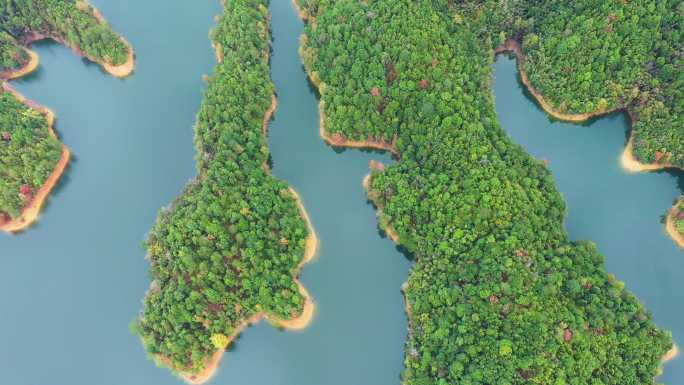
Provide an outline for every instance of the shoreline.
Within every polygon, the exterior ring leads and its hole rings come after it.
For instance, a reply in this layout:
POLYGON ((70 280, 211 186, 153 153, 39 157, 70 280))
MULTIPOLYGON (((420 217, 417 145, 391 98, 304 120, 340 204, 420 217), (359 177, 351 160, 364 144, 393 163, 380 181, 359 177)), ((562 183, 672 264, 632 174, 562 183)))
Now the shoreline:
MULTIPOLYGON (((668 168, 675 168, 684 171, 684 167, 669 164, 651 163, 642 163, 633 155, 634 135, 634 126, 635 116, 629 108, 625 107, 620 107, 609 110, 580 114, 567 114, 557 111, 545 100, 543 96, 530 82, 524 67, 524 55, 520 41, 509 39, 494 50, 494 56, 507 52, 512 53, 516 56, 518 70, 522 82, 530 94, 533 95, 538 105, 549 115, 559 120, 578 123, 604 115, 616 112, 623 112, 627 114, 629 118, 629 138, 620 157, 620 166, 628 173, 646 172, 662 170, 668 168)), ((673 223, 666 223, 666 231, 677 245, 684 249, 684 236, 675 230, 673 223)), ((671 221, 670 214, 676 205, 668 211, 668 221, 671 221)))
MULTIPOLYGON (((336 133, 330 134, 325 127, 325 103, 322 98, 322 92, 321 81, 313 76, 309 68, 304 65, 305 71, 308 78, 318 91, 319 95, 319 136, 329 145, 335 147, 378 150, 391 152, 395 157, 399 157, 399 152, 396 148, 396 135, 393 139, 391 143, 384 140, 374 140, 370 139, 362 140, 350 140, 341 135, 336 133)), ((292 3, 298 16, 302 22, 315 24, 316 19, 307 13, 309 12, 302 8, 297 0, 292 0, 292 3)), ((300 59, 302 59, 303 43, 300 43, 300 59)), ((300 42, 304 42, 305 35, 301 34, 300 42)))
MULTIPOLYGON (((657 171, 669 168, 684 170, 684 167, 666 163, 640 163, 633 154, 634 131, 630 126, 630 135, 627 143, 620 157, 620 163, 623 169, 624 170, 629 173, 635 173, 642 172, 657 171)), ((630 120, 633 121, 631 113, 630 114, 630 120)))
POLYGON ((528 75, 524 67, 525 58, 520 41, 512 39, 508 39, 494 50, 494 55, 510 52, 516 56, 518 70, 522 82, 530 93, 534 96, 538 104, 546 113, 559 120, 580 123, 596 117, 622 110, 622 107, 609 110, 595 111, 589 113, 571 114, 558 111, 544 98, 543 94, 534 87, 529 80, 528 75))
MULTIPOLYGON (((30 45, 38 41, 50 39, 63 45, 71 49, 75 54, 101 66, 104 71, 117 78, 124 78, 132 74, 135 69, 135 53, 131 44, 123 37, 119 35, 119 40, 127 47, 128 53, 126 62, 116 65, 107 62, 93 57, 84 52, 80 47, 70 44, 64 39, 60 37, 51 35, 45 35, 41 33, 31 32, 20 40, 20 42, 26 50, 30 52, 30 45)), ((91 4, 88 0, 83 0, 82 3, 87 5, 92 11, 92 15, 100 24, 109 25, 109 24, 97 8, 91 4)))
MULTIPOLYGON (((298 194, 294 189, 290 188, 289 190, 295 199, 302 215, 307 223, 309 230, 304 255, 302 261, 296 266, 294 280, 298 286, 300 293, 305 299, 304 305, 300 315, 291 319, 283 319, 263 311, 257 313, 240 323, 228 337, 228 347, 232 344, 237 337, 247 328, 259 323, 262 319, 266 319, 271 325, 280 328, 291 331, 300 331, 306 328, 312 322, 315 312, 315 304, 312 298, 299 279, 301 269, 315 258, 318 247, 318 240, 302 202, 298 194)), ((205 363, 204 369, 198 373, 190 373, 181 371, 177 371, 178 376, 190 385, 201 385, 213 377, 219 369, 221 360, 227 348, 217 350, 205 363)), ((156 357, 166 366, 174 370, 167 358, 160 355, 156 357)))
MULTIPOLYGON (((670 362, 677 358, 678 358, 680 352, 677 344, 673 343, 672 348, 662 356, 660 363, 660 365, 657 370, 656 377, 656 378, 663 374, 664 368, 665 365, 670 362)), ((654 381, 655 383, 655 378, 654 381)))
POLYGON ((684 249, 684 234, 680 233, 677 229, 675 225, 675 216, 678 211, 678 207, 684 202, 684 198, 680 198, 680 199, 668 212, 666 219, 666 231, 668 234, 675 242, 680 248, 684 249))
POLYGON ((31 50, 24 47, 20 47, 29 55, 29 61, 21 67, 15 70, 11 70, 0 73, 0 80, 4 81, 8 81, 22 77, 27 75, 31 73, 36 70, 39 64, 39 58, 38 54, 31 50))
POLYGON ((666 168, 673 168, 684 169, 683 167, 665 163, 642 163, 634 157, 633 152, 634 133, 633 122, 636 120, 634 114, 625 106, 602 111, 595 111, 590 113, 574 114, 570 114, 562 113, 554 109, 545 99, 542 93, 537 90, 530 82, 524 66, 525 57, 522 51, 521 43, 513 39, 509 39, 494 50, 494 55, 505 53, 511 53, 516 56, 518 70, 522 82, 541 108, 548 114, 554 118, 563 121, 579 123, 605 115, 617 112, 625 112, 628 116, 630 120, 629 128, 630 132, 630 136, 620 159, 620 163, 625 170, 629 172, 633 172, 654 171, 666 168))
MULTIPOLYGON (((60 159, 51 173, 30 202, 23 208, 19 217, 10 221, 0 225, 0 230, 9 233, 16 233, 25 230, 36 222, 51 192, 59 182, 69 163, 71 155, 70 150, 62 143, 62 153, 60 159)), ((41 106, 34 102, 26 98, 7 84, 3 84, 2 91, 10 93, 24 105, 46 116, 49 134, 54 138, 60 140, 54 130, 54 124, 55 118, 53 113, 48 108, 41 106)))
POLYGON ((21 42, 24 47, 35 54, 29 47, 34 43, 37 42, 50 39, 72 50, 77 56, 85 58, 94 63, 99 65, 106 73, 117 78, 124 78, 130 75, 135 69, 135 55, 132 47, 123 37, 119 37, 122 42, 128 47, 128 52, 127 61, 119 65, 114 65, 95 58, 82 51, 79 47, 71 45, 65 40, 59 37, 50 35, 45 35, 33 32, 27 35, 21 42))
MULTIPOLYGON (((130 75, 135 69, 135 55, 134 50, 128 41, 120 35, 119 38, 128 50, 127 61, 119 65, 115 65, 102 61, 96 60, 83 52, 79 48, 69 47, 73 50, 95 63, 100 64, 105 71, 111 75, 118 78, 124 78, 130 75)), ((87 0, 83 1, 92 9, 92 13, 95 19, 101 24, 109 25, 109 24, 98 9, 87 0)), ((69 46, 64 40, 63 45, 69 46)))
MULTIPOLYGON (((293 197, 302 217, 306 223, 309 233, 307 237, 303 258, 295 268, 293 274, 293 279, 297 285, 300 293, 304 299, 303 309, 299 316, 289 319, 283 319, 263 311, 258 312, 240 323, 228 337, 228 343, 225 349, 219 349, 206 361, 203 369, 197 373, 190 373, 175 369, 166 357, 160 355, 156 356, 164 365, 176 371, 178 376, 190 385, 201 385, 213 377, 219 369, 222 358, 226 350, 245 329, 260 322, 263 318, 273 326, 287 330, 296 331, 305 329, 312 322, 315 312, 315 304, 313 299, 299 279, 303 267, 314 259, 317 253, 319 241, 301 198, 294 188, 290 186, 288 190, 293 197)), ((262 134, 266 140, 270 121, 278 106, 276 94, 273 92, 271 106, 265 111, 262 126, 262 134)), ((218 64, 222 63, 219 54, 220 45, 212 42, 218 64)), ((264 171, 270 175, 270 169, 264 161, 264 171)), ((268 51, 266 57, 268 62, 270 56, 268 51)))
MULTIPOLYGON (((381 140, 373 140, 369 139, 361 141, 347 139, 340 134, 330 134, 325 128, 325 102, 321 99, 319 102, 319 135, 327 144, 334 147, 338 147, 362 149, 370 149, 374 150, 387 151, 391 153, 396 157, 400 155, 396 147, 396 135, 391 143, 381 140)), ((307 70, 307 75, 311 79, 310 75, 307 70)), ((320 93, 321 88, 317 87, 320 93)))
MULTIPOLYGON (((20 44, 29 56, 29 61, 21 68, 0 74, 0 81, 2 81, 2 91, 10 93, 26 106, 45 115, 47 119, 49 134, 59 141, 59 138, 54 130, 55 115, 47 108, 23 96, 6 82, 28 75, 38 68, 40 60, 39 55, 28 47, 33 43, 40 40, 51 39, 69 48, 78 55, 100 65, 107 73, 118 78, 122 78, 131 74, 135 68, 134 51, 131 45, 122 37, 119 37, 128 49, 128 57, 126 62, 120 65, 114 65, 96 59, 86 54, 78 47, 72 46, 63 39, 52 36, 46 36, 39 33, 30 33, 24 38, 20 40, 20 44)), ((68 165, 71 155, 70 150, 62 143, 62 155, 55 168, 30 202, 22 210, 21 215, 17 218, 0 225, 0 231, 15 233, 25 230, 37 221, 43 207, 51 192, 59 182, 68 165)), ((107 23, 97 9, 88 3, 92 7, 93 15, 99 23, 107 23)))
MULTIPOLYGON (((399 236, 389 223, 388 225, 383 228, 381 228, 385 233, 395 244, 400 245, 399 236)), ((371 174, 367 174, 364 178, 362 184, 367 194, 367 196, 370 191, 370 186, 371 174)), ((369 198, 369 199, 375 207, 376 211, 376 216, 379 222, 382 215, 382 208, 376 202, 369 198)))

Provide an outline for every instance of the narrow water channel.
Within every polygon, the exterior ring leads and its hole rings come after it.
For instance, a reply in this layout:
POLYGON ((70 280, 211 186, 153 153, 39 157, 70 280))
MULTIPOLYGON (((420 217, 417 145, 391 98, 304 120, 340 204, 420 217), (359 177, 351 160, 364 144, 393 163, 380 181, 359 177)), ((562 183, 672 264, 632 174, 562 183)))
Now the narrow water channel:
MULTIPOLYGON (((654 315, 654 319, 659 326, 671 330, 675 341, 681 347, 684 342, 684 308, 681 295, 684 290, 684 251, 678 248, 665 232, 661 219, 681 193, 684 181, 680 172, 628 173, 621 168, 619 158, 624 148, 630 124, 624 114, 613 114, 582 125, 553 121, 535 104, 519 81, 515 60, 500 55, 495 65, 494 91, 496 98, 496 110, 500 122, 515 142, 520 143, 534 158, 546 160, 554 176, 558 188, 567 202, 566 226, 572 240, 592 240, 605 256, 607 269, 627 285, 654 315)), ((664 374, 657 380, 667 385, 684 384, 684 358, 680 356, 665 367, 664 374)))
POLYGON ((225 356, 215 384, 243 385, 398 385, 403 363, 403 347, 407 332, 407 324, 400 287, 407 277, 410 264, 389 239, 383 238, 378 231, 375 211, 367 201, 361 182, 369 170, 367 165, 372 158, 389 164, 389 155, 355 150, 336 151, 325 144, 319 136, 318 99, 309 86, 298 54, 299 40, 303 27, 290 1, 271 1, 273 44, 271 67, 279 104, 269 130, 269 140, 275 176, 286 181, 299 192, 320 240, 320 247, 316 260, 303 268, 302 281, 316 301, 316 315, 312 324, 301 333, 277 331, 265 323, 248 329, 238 341, 234 350, 225 356))
MULTIPOLYGON (((140 301, 149 283, 141 242, 161 207, 171 201, 194 174, 192 128, 201 99, 202 74, 210 73, 215 63, 207 34, 222 6, 215 0, 115 0, 92 0, 115 28, 137 47, 137 73, 122 81, 104 75, 98 66, 83 61, 56 43, 36 45, 42 63, 38 72, 13 84, 20 92, 56 111, 58 133, 74 154, 73 162, 38 223, 20 236, 0 235, 0 385, 157 385, 182 384, 168 370, 155 367, 127 326, 141 308, 140 301)), ((302 280, 316 301, 317 313, 312 326, 300 333, 278 331, 264 323, 248 329, 225 358, 213 385, 399 385, 407 323, 399 289, 411 265, 377 229, 377 220, 360 183, 372 158, 389 163, 389 155, 355 150, 335 151, 319 139, 317 99, 308 84, 297 53, 302 26, 289 0, 272 0, 273 44, 272 69, 280 103, 269 132, 274 174, 298 189, 322 243, 316 260, 303 269, 302 280)), ((495 66, 497 109, 503 127, 536 157, 547 158, 570 208, 567 225, 573 239, 594 239, 607 257, 607 266, 646 303, 661 326, 671 329, 681 345, 684 334, 684 310, 677 300, 684 271, 684 255, 664 234, 659 218, 678 195, 680 179, 667 173, 626 175, 616 162, 625 140, 625 120, 618 114, 584 126, 553 123, 521 93, 513 62, 501 57, 495 66)), ((661 381, 668 385, 684 382, 684 362, 680 359, 668 365, 661 381)))

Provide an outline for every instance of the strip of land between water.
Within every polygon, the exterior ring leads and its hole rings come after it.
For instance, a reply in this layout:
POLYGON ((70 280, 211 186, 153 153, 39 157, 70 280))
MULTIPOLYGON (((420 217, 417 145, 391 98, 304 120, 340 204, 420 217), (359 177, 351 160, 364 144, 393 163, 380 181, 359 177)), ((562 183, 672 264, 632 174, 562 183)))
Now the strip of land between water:
MULTIPOLYGON (((579 123, 598 117, 616 112, 625 112, 628 116, 630 121, 629 125, 630 135, 627 143, 620 157, 620 164, 624 170, 631 173, 655 171, 670 169, 684 170, 682 167, 666 163, 652 163, 648 164, 642 163, 633 155, 634 137, 634 124, 636 118, 630 109, 625 106, 618 107, 610 110, 600 110, 588 113, 576 114, 569 114, 561 112, 553 108, 545 99, 542 93, 537 90, 530 82, 524 66, 525 58, 521 44, 518 40, 512 39, 508 39, 493 51, 495 55, 508 52, 516 55, 520 78, 522 82, 541 108, 548 114, 554 118, 563 121, 579 123)), ((666 226, 666 231, 679 247, 684 248, 684 235, 678 232, 674 224, 674 215, 675 209, 684 199, 684 198, 668 211, 666 226)))
MULTIPOLYGON (((46 117, 49 134, 54 138, 59 139, 54 130, 55 115, 51 110, 25 97, 9 85, 7 82, 27 75, 33 72, 38 68, 40 59, 38 54, 29 48, 32 43, 46 39, 51 39, 70 48, 78 55, 98 64, 110 75, 120 78, 126 77, 132 73, 135 67, 134 51, 130 44, 122 37, 119 38, 126 46, 128 50, 127 60, 123 64, 115 65, 88 55, 80 48, 70 44, 65 40, 57 36, 50 36, 32 32, 21 39, 22 48, 27 52, 29 59, 21 68, 0 73, 0 81, 2 81, 2 90, 11 94, 26 106, 41 113, 46 117)), ((20 232, 31 226, 38 218, 43 207, 51 192, 55 188, 68 166, 71 154, 69 149, 63 144, 61 156, 54 169, 47 179, 28 203, 22 210, 20 216, 0 225, 0 231, 12 233, 20 232)), ((92 7, 94 17, 102 24, 107 22, 96 8, 85 2, 92 7)))

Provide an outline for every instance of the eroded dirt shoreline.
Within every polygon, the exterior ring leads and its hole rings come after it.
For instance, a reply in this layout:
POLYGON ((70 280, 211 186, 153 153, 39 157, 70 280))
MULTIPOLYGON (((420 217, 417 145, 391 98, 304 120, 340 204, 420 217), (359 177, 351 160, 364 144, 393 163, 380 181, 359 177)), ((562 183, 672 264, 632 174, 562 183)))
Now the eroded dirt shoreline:
MULTIPOLYGON (((70 48, 77 54, 98 64, 108 73, 116 77, 122 78, 131 74, 135 66, 133 49, 125 39, 120 38, 128 48, 128 54, 127 61, 120 65, 115 65, 101 61, 84 53, 79 47, 72 46, 59 37, 47 36, 36 33, 30 33, 21 40, 23 48, 29 55, 29 61, 19 69, 3 72, 0 76, 3 91, 11 93, 26 106, 39 112, 46 116, 49 134, 58 140, 58 137, 54 130, 54 114, 48 109, 25 97, 10 86, 7 82, 27 75, 36 70, 39 64, 39 55, 28 47, 34 42, 48 38, 56 41, 70 48)), ((62 144, 62 153, 60 159, 46 181, 39 189, 31 201, 23 208, 20 216, 10 221, 0 224, 0 231, 15 233, 22 231, 29 227, 37 220, 44 205, 51 192, 57 184, 68 166, 71 154, 69 149, 62 144)), ((94 17, 101 23, 107 23, 96 8, 92 7, 94 17)))
MULTIPOLYGON (((288 330, 303 330, 312 322, 315 312, 315 304, 313 299, 299 279, 299 275, 304 266, 315 258, 318 248, 318 239, 307 212, 299 195, 291 186, 289 191, 295 200, 301 215, 307 225, 309 234, 306 240, 306 244, 303 258, 294 270, 293 275, 299 291, 304 299, 304 305, 300 315, 290 319, 284 319, 264 311, 259 312, 240 323, 228 337, 228 347, 248 327, 256 324, 264 319, 274 326, 288 330)), ((175 371, 186 382, 193 385, 200 385, 212 378, 217 372, 226 349, 219 349, 205 362, 203 370, 197 373, 193 373, 174 368, 170 360, 163 356, 156 356, 161 363, 175 371)), ((271 104, 265 112, 262 125, 262 135, 266 138, 268 134, 269 124, 278 106, 277 97, 273 93, 271 104)), ((218 64, 224 59, 220 43, 212 42, 218 64)), ((264 171, 270 174, 270 169, 267 163, 264 163, 264 171)), ((266 51, 266 60, 270 62, 270 52, 266 51)))

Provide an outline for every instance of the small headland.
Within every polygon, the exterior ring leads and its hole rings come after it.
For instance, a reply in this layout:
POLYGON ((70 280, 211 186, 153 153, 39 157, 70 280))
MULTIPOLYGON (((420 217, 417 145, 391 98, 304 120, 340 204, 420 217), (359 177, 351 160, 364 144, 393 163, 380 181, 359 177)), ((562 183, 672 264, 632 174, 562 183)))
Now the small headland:
MULTIPOLYGON (((49 134, 55 138, 59 138, 54 131, 54 114, 48 109, 31 100, 26 98, 10 86, 7 82, 27 75, 36 70, 39 64, 39 55, 28 48, 32 43, 49 38, 58 42, 70 48, 77 54, 101 65, 104 70, 111 75, 120 78, 129 76, 133 71, 135 67, 134 52, 130 44, 125 39, 120 38, 128 48, 127 60, 123 64, 117 65, 103 61, 86 54, 78 47, 70 45, 62 38, 55 36, 49 36, 33 32, 24 36, 21 41, 30 59, 20 68, 0 73, 0 79, 3 92, 9 92, 26 106, 39 112, 47 118, 49 134)), ((50 194, 67 168, 71 154, 69 149, 63 145, 61 157, 52 172, 30 201, 23 209, 19 217, 5 222, 0 222, 0 231, 15 233, 25 230, 37 220, 42 208, 50 194)), ((93 7, 93 15, 101 24, 106 22, 98 10, 93 7)))
MULTIPOLYGON (((634 136, 634 128, 635 117, 631 110, 627 107, 619 107, 614 109, 580 114, 569 114, 558 111, 546 101, 543 95, 530 82, 524 65, 525 59, 521 43, 517 40, 513 39, 508 39, 494 50, 494 55, 505 53, 511 53, 515 55, 517 59, 518 68, 521 80, 531 95, 533 95, 538 105, 548 114, 554 118, 563 121, 578 123, 584 122, 597 117, 616 112, 625 112, 630 119, 630 135, 627 143, 620 158, 621 165, 624 170, 631 173, 664 170, 662 169, 672 168, 683 169, 681 167, 665 163, 655 163, 645 164, 640 162, 633 154, 634 136)), ((673 213, 678 205, 670 209, 667 216, 666 231, 680 247, 684 247, 684 236, 675 229, 673 218, 673 213)))

